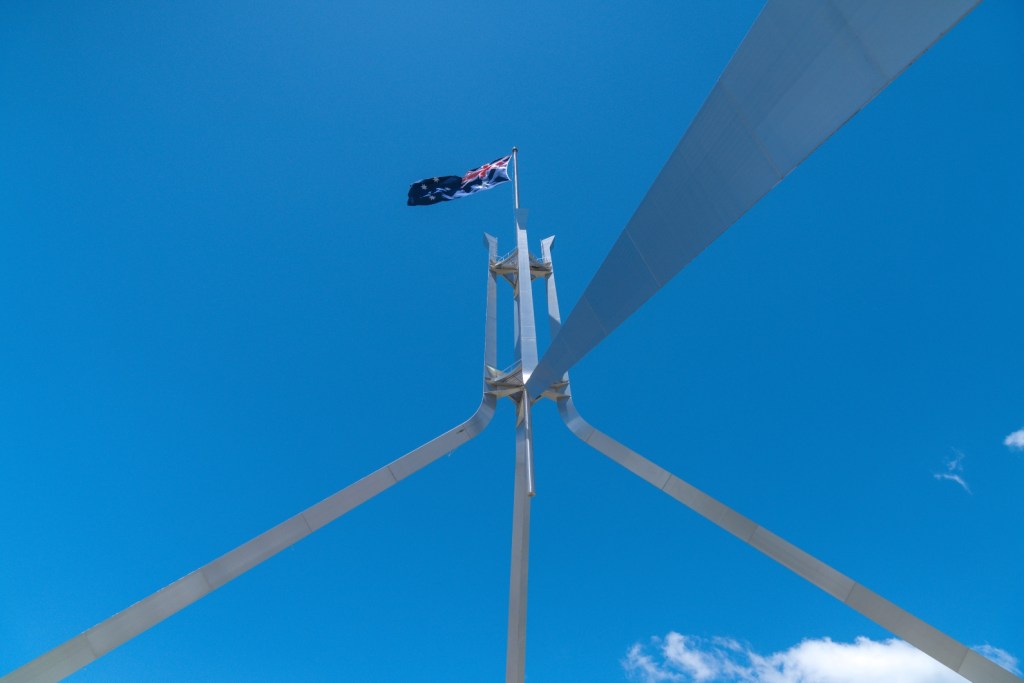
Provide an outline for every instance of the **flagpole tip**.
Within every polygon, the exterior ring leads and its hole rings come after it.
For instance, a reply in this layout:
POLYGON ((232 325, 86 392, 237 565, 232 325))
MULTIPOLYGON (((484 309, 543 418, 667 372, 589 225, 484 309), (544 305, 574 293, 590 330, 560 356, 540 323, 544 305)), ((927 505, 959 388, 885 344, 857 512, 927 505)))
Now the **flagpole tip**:
POLYGON ((518 150, 516 146, 515 145, 512 149, 513 154, 514 153, 517 153, 518 150))

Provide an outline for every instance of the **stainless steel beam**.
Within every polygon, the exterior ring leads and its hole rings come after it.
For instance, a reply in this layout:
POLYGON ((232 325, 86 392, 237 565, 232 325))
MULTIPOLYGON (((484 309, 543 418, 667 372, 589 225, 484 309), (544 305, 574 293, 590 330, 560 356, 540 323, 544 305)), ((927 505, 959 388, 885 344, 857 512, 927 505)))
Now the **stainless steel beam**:
POLYGON ((619 237, 529 379, 528 392, 536 398, 633 313, 881 91, 981 1, 970 0, 769 0, 619 237))
POLYGON ((494 398, 487 397, 469 420, 245 543, 95 626, 0 679, 4 683, 38 683, 61 680, 234 579, 444 455, 454 450, 481 432, 490 420, 494 410, 494 398))
MULTIPOLYGON (((456 427, 216 559, 1 678, 2 683, 41 683, 61 680, 222 586, 446 454, 451 452, 483 431, 493 417, 496 399, 485 393, 478 408, 470 418, 456 427)), ((496 364, 496 291, 495 276, 488 272, 484 359, 486 366, 496 364)), ((487 234, 484 239, 492 262, 497 256, 495 239, 487 234)))
POLYGON ((525 675, 526 620, 527 610, 531 495, 528 477, 532 446, 532 407, 525 401, 525 417, 516 429, 516 450, 510 578, 507 649, 506 654, 506 683, 523 683, 525 675))
POLYGON ((528 213, 526 209, 515 208, 515 216, 517 243, 517 285, 518 335, 517 345, 518 357, 522 362, 523 380, 528 381, 538 361, 536 338, 536 327, 532 294, 532 279, 526 223, 528 213))
POLYGON ((596 429, 584 420, 574 406, 570 396, 559 401, 559 410, 567 426, 578 438, 671 497, 811 583, 967 679, 976 683, 1024 683, 1020 678, 893 603, 841 573, 736 511, 667 471, 596 429))
MULTIPOLYGON (((513 515, 506 664, 506 683, 523 683, 525 676, 525 659, 531 498, 535 492, 532 433, 532 410, 530 401, 524 390, 521 394, 519 408, 523 418, 516 426, 516 457, 513 508, 513 515)), ((524 382, 537 364, 536 330, 532 292, 532 276, 526 227, 527 211, 518 206, 518 181, 515 215, 517 243, 516 309, 518 314, 516 350, 524 382)))

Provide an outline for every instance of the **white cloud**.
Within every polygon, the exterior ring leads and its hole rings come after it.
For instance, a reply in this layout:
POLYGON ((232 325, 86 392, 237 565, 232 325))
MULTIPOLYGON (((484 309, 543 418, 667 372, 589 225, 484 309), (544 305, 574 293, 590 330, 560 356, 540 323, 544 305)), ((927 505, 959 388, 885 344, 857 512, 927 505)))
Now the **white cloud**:
POLYGON ((970 488, 966 481, 962 475, 964 469, 962 463, 965 455, 961 450, 953 449, 954 457, 948 459, 945 464, 946 472, 938 473, 934 473, 933 477, 938 480, 947 480, 955 482, 963 488, 968 494, 972 493, 970 488))
MULTIPOLYGON (((828 638, 805 640, 784 651, 762 655, 732 639, 717 638, 707 639, 670 632, 663 638, 652 638, 648 645, 634 644, 621 662, 630 680, 646 683, 678 682, 687 683, 874 683, 880 681, 898 681, 902 683, 963 683, 963 678, 903 641, 896 639, 876 641, 861 636, 852 643, 837 643, 828 638)), ((1018 674, 1016 658, 999 648, 984 645, 974 648, 980 653, 1018 674)))
POLYGON ((1023 428, 1008 435, 1004 440, 1004 445, 1012 449, 1019 450, 1024 450, 1024 428, 1023 428))
POLYGON ((664 640, 663 647, 664 656, 672 662, 693 680, 698 682, 710 680, 715 676, 718 669, 717 662, 714 657, 704 652, 692 640, 688 642, 687 637, 671 631, 664 640))
POLYGON ((932 475, 935 479, 952 481, 960 485, 967 493, 972 493, 967 483, 960 475, 945 473, 936 473, 932 475))
POLYGON ((663 681, 682 681, 682 674, 670 671, 668 667, 655 661, 653 657, 645 653, 642 646, 638 643, 631 647, 622 663, 630 678, 648 683, 659 683, 663 681))

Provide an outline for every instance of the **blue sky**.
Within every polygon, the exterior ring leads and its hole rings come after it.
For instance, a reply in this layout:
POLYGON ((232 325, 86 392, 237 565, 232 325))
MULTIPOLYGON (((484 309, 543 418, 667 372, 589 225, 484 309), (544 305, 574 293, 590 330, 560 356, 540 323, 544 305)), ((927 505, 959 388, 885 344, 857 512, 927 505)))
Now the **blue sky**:
MULTIPOLYGON (((512 248, 510 187, 429 209, 404 206, 407 184, 427 175, 460 173, 520 146, 521 193, 534 243, 552 233, 563 313, 571 308, 758 13, 759 2, 492 4, 443 8, 419 3, 5 3, 0 12, 0 449, 0 672, 20 665, 463 420, 478 403, 485 279, 484 230, 512 248)), ((1023 451, 1003 442, 1024 425, 1020 111, 1024 102, 1024 6, 1011 0, 989 0, 962 22, 573 371, 576 405, 594 425, 967 644, 991 645, 1024 659, 1023 451)), ((473 442, 82 671, 76 681, 500 680, 504 667, 513 454, 511 406, 504 404, 489 429, 473 442)), ((663 674, 685 674, 664 652, 674 632, 712 649, 726 637, 761 655, 789 652, 804 639, 884 640, 888 634, 575 441, 546 402, 535 412, 538 495, 533 504, 527 668, 529 682, 642 680, 622 664, 639 651, 663 674)), ((511 360, 510 302, 504 299, 501 359, 511 360)))

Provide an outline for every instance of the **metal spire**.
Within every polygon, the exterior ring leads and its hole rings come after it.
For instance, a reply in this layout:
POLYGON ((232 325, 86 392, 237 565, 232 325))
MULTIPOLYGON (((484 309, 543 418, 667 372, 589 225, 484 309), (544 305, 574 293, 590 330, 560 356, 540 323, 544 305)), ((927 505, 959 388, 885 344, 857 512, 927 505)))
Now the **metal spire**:
MULTIPOLYGON (((523 683, 525 674, 526 619, 527 610, 530 509, 531 499, 535 492, 533 472, 532 418, 530 401, 523 387, 518 394, 519 417, 516 428, 516 449, 515 480, 513 498, 513 519, 506 661, 506 683, 523 683)), ((516 277, 514 285, 516 318, 516 358, 524 387, 537 363, 536 331, 533 304, 531 263, 526 225, 527 211, 519 206, 518 149, 513 147, 514 198, 514 213, 516 236, 516 277)))
POLYGON ((484 394, 478 409, 467 421, 3 677, 2 682, 59 681, 477 436, 490 423, 498 396, 508 396, 517 401, 515 477, 506 666, 506 683, 524 682, 530 503, 534 492, 531 395, 554 399, 568 428, 583 441, 676 500, 975 683, 1024 683, 1021 679, 594 428, 579 415, 572 401, 567 371, 757 201, 965 15, 980 0, 906 0, 898 3, 824 0, 812 6, 789 0, 770 0, 732 61, 562 329, 550 256, 552 237, 542 241, 542 258, 531 258, 526 229, 527 211, 519 203, 518 150, 513 147, 515 253, 499 260, 496 239, 487 235, 489 269, 485 325, 484 394), (513 282, 516 368, 502 373, 496 369, 496 281, 499 276, 513 282), (534 276, 546 277, 552 344, 539 364, 531 281, 534 276))

